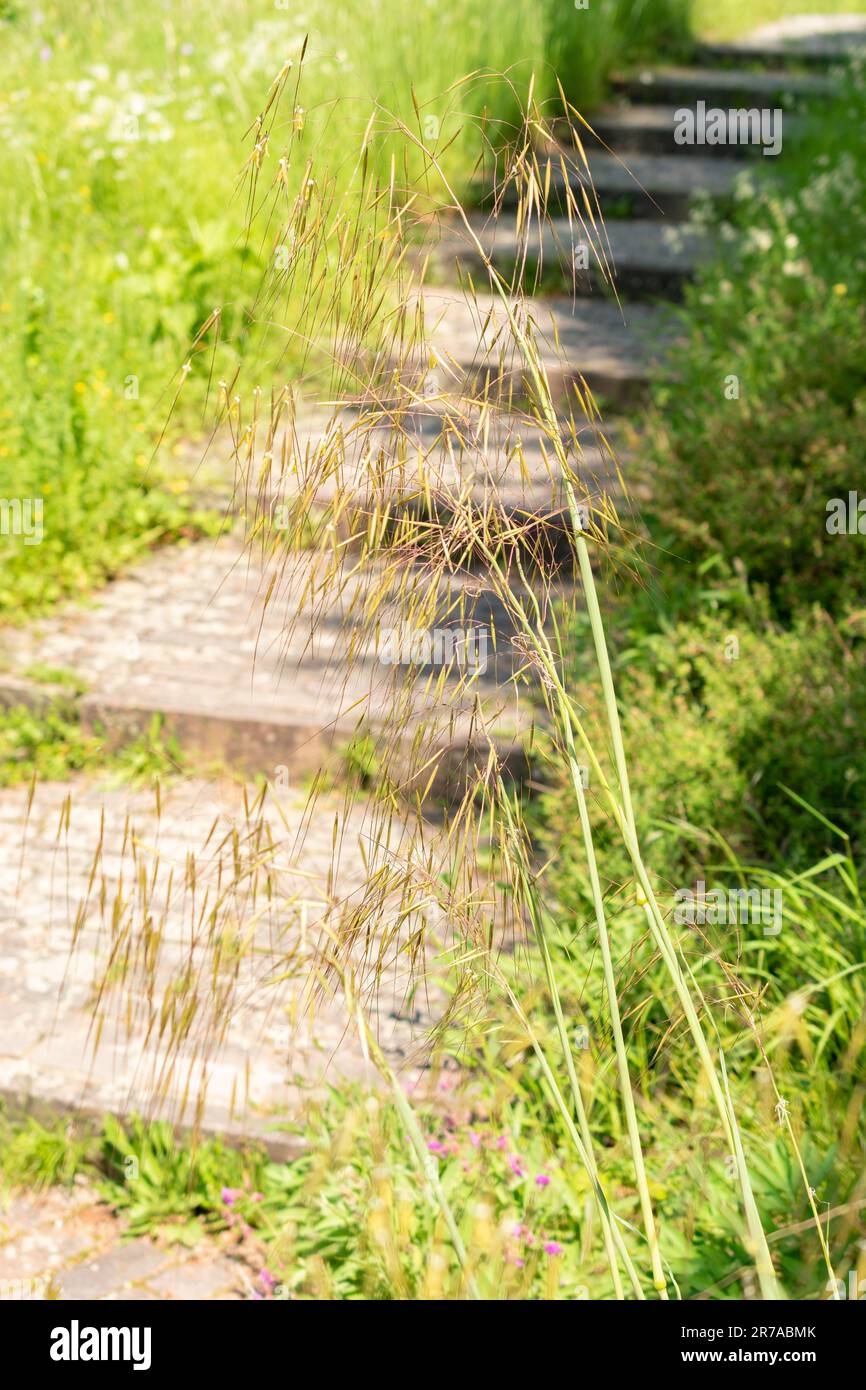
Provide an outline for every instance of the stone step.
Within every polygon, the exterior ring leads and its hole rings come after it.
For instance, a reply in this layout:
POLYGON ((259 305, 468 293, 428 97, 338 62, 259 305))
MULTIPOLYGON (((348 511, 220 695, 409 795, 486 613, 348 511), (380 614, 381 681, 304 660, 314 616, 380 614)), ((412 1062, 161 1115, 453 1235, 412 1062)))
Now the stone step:
POLYGON ((627 208, 629 218, 649 219, 665 217, 673 221, 686 219, 696 198, 722 202, 731 199, 743 171, 736 163, 718 160, 709 155, 693 156, 689 164, 688 179, 684 179, 680 155, 632 153, 625 162, 614 156, 599 152, 590 157, 593 186, 605 216, 610 217, 609 208, 627 208))
POLYGON ((698 59, 712 63, 759 63, 771 66, 786 63, 798 66, 825 65, 849 61, 858 56, 866 45, 866 16, 859 14, 807 15, 794 16, 760 27, 747 36, 734 42, 701 43, 698 48, 698 59))
POLYGON ((470 220, 481 247, 481 252, 460 226, 445 234, 436 252, 447 272, 456 261, 476 269, 483 262, 481 253, 511 276, 520 263, 528 266, 523 282, 531 289, 533 278, 551 277, 562 281, 565 288, 581 296, 610 290, 611 276, 618 295, 627 299, 654 297, 680 298, 685 283, 693 277, 701 261, 711 255, 717 243, 708 228, 637 220, 611 219, 594 227, 555 217, 539 228, 536 220, 528 231, 518 234, 514 220, 507 217, 494 221, 477 215, 470 220))
MULTIPOLYGON (((347 810, 338 794, 311 802, 297 786, 269 789, 257 805, 255 789, 224 778, 175 780, 160 788, 159 811, 154 790, 111 786, 80 776, 71 783, 39 783, 28 809, 29 786, 0 789, 0 1093, 16 1110, 164 1118, 185 1126, 197 1119, 205 1133, 262 1141, 277 1154, 298 1144, 278 1129, 312 1093, 343 1080, 377 1084, 338 990, 311 1014, 304 1009, 305 990, 319 933, 362 899, 369 868, 400 852, 408 826, 396 816, 387 826, 362 796, 347 810), (198 1001, 190 1036, 164 1071, 168 1048, 157 1018, 163 1004, 182 983, 184 1002, 198 1001), (128 963, 101 1000, 101 1044, 94 1050, 92 1003, 114 947, 128 963), (216 966, 222 940, 234 941, 239 924, 251 934, 245 959, 216 966), (141 961, 148 918, 154 957, 152 994, 141 961), (227 1027, 210 1013, 218 997, 227 1027)), ((394 958, 378 994, 367 998, 372 1024, 391 1065, 418 1080, 417 1055, 438 1008, 436 986, 407 1008, 408 968, 394 958)), ((382 916, 387 919, 391 901, 383 891, 382 916)), ((435 827, 429 827, 428 849, 435 844, 435 827)))
POLYGON ((108 746, 117 746, 149 731, 155 714, 184 751, 258 777, 273 779, 281 767, 293 780, 327 768, 339 774, 352 740, 369 729, 394 741, 396 764, 412 786, 411 750, 421 730, 431 758, 427 776, 439 765, 437 787, 448 788, 478 744, 478 707, 505 758, 521 766, 521 723, 514 718, 515 690, 508 682, 517 662, 504 613, 492 596, 455 585, 439 592, 430 630, 441 636, 416 643, 416 665, 388 635, 401 633, 402 611, 395 592, 397 584, 423 596, 430 584, 422 570, 416 580, 401 567, 390 579, 376 572, 344 578, 335 591, 325 586, 318 565, 328 563, 321 555, 286 551, 277 537, 275 550, 259 558, 233 536, 155 552, 126 576, 110 583, 87 608, 67 607, 35 627, 0 633, 0 704, 42 706, 55 691, 27 677, 33 668, 74 672, 85 689, 75 700, 84 728, 102 730, 108 746), (378 631, 360 616, 375 600, 378 631), (434 686, 445 665, 445 687, 434 686))
MULTIPOLYGON (((573 195, 582 207, 580 188, 585 186, 594 206, 593 187, 607 222, 623 219, 656 219, 685 220, 695 199, 700 198, 723 202, 731 198, 743 169, 734 162, 713 158, 710 154, 692 155, 688 170, 688 178, 684 180, 682 160, 678 154, 631 154, 626 161, 603 152, 589 136, 587 144, 594 147, 587 150, 592 176, 592 185, 579 165, 569 169, 569 181, 573 195)), ((548 156, 551 161, 549 209, 551 213, 566 212, 565 181, 559 161, 559 148, 552 144, 543 151, 541 159, 543 174, 548 156)), ((510 186, 503 201, 505 207, 515 207, 518 191, 510 186)), ((478 204, 483 209, 493 202, 493 196, 478 195, 478 204)), ((563 153, 571 164, 576 159, 573 148, 564 148, 563 153)))
MULTIPOLYGON (((279 508, 296 506, 299 498, 306 498, 312 526, 327 524, 332 507, 338 510, 337 530, 344 539, 365 531, 371 512, 377 507, 392 514, 447 514, 468 497, 477 509, 495 508, 517 521, 534 516, 553 523, 564 507, 564 493, 551 444, 531 416, 492 408, 480 409, 472 401, 433 396, 400 413, 399 424, 372 423, 361 409, 348 406, 328 411, 314 406, 300 410, 287 447, 285 471, 276 468, 263 482, 254 482, 246 465, 239 466, 218 441, 191 440, 171 459, 175 471, 185 475, 198 502, 221 512, 230 526, 241 517, 249 529, 266 514, 270 528, 288 527, 288 517, 279 508)), ((621 444, 621 421, 588 422, 579 417, 559 421, 569 464, 592 499, 621 494, 620 470, 626 456, 621 444)), ((274 456, 282 457, 282 440, 278 436, 274 456)), ((437 385, 437 374, 431 371, 426 385, 437 385)))
MULTIPOLYGON (((594 395, 618 406, 644 398, 656 367, 677 339, 671 314, 662 307, 636 304, 621 307, 608 300, 574 300, 563 296, 526 300, 523 309, 534 324, 540 358, 556 402, 575 404, 574 388, 585 381, 594 395)), ((424 291, 425 347, 416 364, 422 391, 433 360, 441 386, 465 395, 523 395, 531 388, 531 377, 510 332, 507 316, 498 296, 478 293, 473 300, 460 291, 431 288, 424 291)))
POLYGON ((702 98, 708 105, 743 107, 778 105, 789 108, 802 101, 831 96, 840 84, 833 77, 822 74, 799 74, 782 69, 763 71, 751 71, 744 69, 677 67, 654 67, 637 73, 615 75, 612 80, 613 87, 633 102, 693 104, 702 98))
MULTIPOLYGON (((633 154, 675 154, 680 160, 711 157, 716 160, 739 161, 743 163, 761 155, 760 143, 729 143, 712 145, 696 140, 678 145, 675 134, 682 125, 676 114, 680 108, 673 104, 663 105, 610 105, 597 110, 591 123, 597 135, 612 151, 628 160, 633 154)), ((773 160, 783 156, 785 139, 798 134, 802 127, 801 118, 785 114, 781 121, 782 131, 782 150, 773 160)), ((774 127, 768 126, 768 145, 774 127)), ((769 120, 773 112, 767 108, 769 120)), ((707 111, 715 109, 708 103, 707 111)))

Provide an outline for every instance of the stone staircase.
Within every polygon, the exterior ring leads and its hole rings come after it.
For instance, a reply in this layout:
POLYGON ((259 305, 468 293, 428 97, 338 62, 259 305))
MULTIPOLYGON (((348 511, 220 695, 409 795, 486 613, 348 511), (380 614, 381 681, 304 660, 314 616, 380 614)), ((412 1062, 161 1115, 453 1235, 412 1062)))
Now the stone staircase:
MULTIPOLYGON (((347 847, 339 875, 332 872, 338 801, 306 809, 302 784, 364 727, 386 733, 395 720, 376 650, 352 643, 351 609, 318 614, 301 554, 263 608, 269 577, 232 534, 156 553, 80 607, 69 606, 33 626, 0 635, 0 702, 40 706, 55 693, 30 674, 38 667, 72 670, 81 678, 80 712, 114 744, 148 727, 156 714, 189 753, 218 761, 242 778, 287 779, 291 793, 269 793, 268 814, 279 886, 264 936, 303 930, 285 904, 339 902, 361 889, 358 837, 370 832, 363 803, 341 824, 347 847)), ((678 103, 784 105, 787 120, 799 120, 802 102, 832 91, 834 64, 851 50, 851 35, 831 28, 811 39, 796 24, 738 45, 703 45, 694 69, 666 68, 617 77, 615 102, 595 116, 594 128, 610 148, 589 153, 594 187, 609 214, 607 252, 616 270, 619 304, 591 270, 529 305, 559 405, 575 383, 588 385, 604 406, 604 423, 585 427, 574 460, 591 487, 608 486, 612 465, 607 440, 617 435, 617 414, 639 406, 677 333, 670 305, 714 245, 712 234, 686 220, 695 198, 724 206, 743 171, 772 178, 774 162, 738 148, 675 146, 672 115, 678 103)), ((130 879, 129 846, 159 847, 180 880, 189 855, 198 853, 217 882, 232 848, 208 832, 215 820, 225 836, 243 811, 243 790, 230 775, 179 783, 157 815, 149 795, 80 785, 38 787, 31 807, 25 789, 0 791, 1 980, 0 1093, 94 1110, 137 1108, 156 1063, 136 1039, 117 1039, 95 1064, 89 1057, 88 983, 66 967, 73 921, 82 902, 86 950, 96 959, 106 909, 130 879), (96 843, 106 851, 93 888, 96 843)), ((343 1039, 348 1021, 334 1008, 320 1036, 290 1062, 272 1019, 291 1015, 291 999, 259 1000, 251 995, 220 1054, 202 1119, 212 1128, 237 1132, 239 1108, 247 1131, 267 1135, 270 1121, 292 1105, 302 1078, 313 1085, 328 1061, 334 1075, 370 1076, 357 1044, 343 1039)), ((527 383, 517 355, 502 347, 500 307, 484 294, 471 306, 455 282, 454 260, 471 267, 473 255, 446 235, 439 250, 439 281, 423 292, 427 349, 459 389, 486 384, 519 395, 527 383)), ((439 444, 441 419, 419 410, 417 432, 449 486, 465 484, 480 503, 495 490, 503 506, 556 514, 563 501, 540 440, 523 422, 480 431, 459 461, 439 444)), ((496 706, 493 723, 518 748, 523 729, 505 652, 455 702, 448 734, 458 751, 470 748, 473 704, 478 693, 496 706)), ((407 1062, 425 1017, 405 1012, 405 984, 395 979, 381 1025, 395 1065, 407 1062)), ((572 263, 577 234, 562 218, 529 245, 529 274, 572 263)), ((506 267, 519 251, 506 215, 495 225, 485 216, 483 197, 474 223, 486 255, 506 267)), ((180 960, 189 930, 188 901, 164 884, 166 923, 180 960)), ((429 671, 402 695, 423 710, 429 671)), ((496 612, 475 609, 473 620, 496 624, 496 612)), ((314 441, 319 422, 311 420, 305 438, 314 441)))
MULTIPOLYGON (((153 714, 165 714, 169 730, 188 748, 264 776, 277 764, 306 776, 330 746, 345 740, 381 700, 374 652, 357 653, 350 672, 338 652, 343 630, 337 615, 328 615, 318 640, 310 643, 311 620, 297 614, 291 637, 286 630, 289 590, 263 614, 260 603, 268 578, 244 559, 236 539, 230 536, 155 555, 95 596, 91 608, 67 608, 34 628, 0 635, 0 701, 41 704, 53 693, 25 674, 38 666, 76 671, 87 687, 80 702, 87 724, 101 724, 113 743, 148 726, 153 714)), ((592 180, 600 199, 626 211, 587 236, 562 217, 528 239, 527 273, 561 272, 562 289, 528 301, 543 359, 558 405, 573 399, 573 388, 587 386, 604 407, 604 443, 587 427, 575 465, 597 490, 610 485, 613 469, 607 441, 617 435, 616 414, 640 406, 660 365, 676 341, 676 322, 669 309, 704 258, 717 250, 713 233, 686 220, 694 199, 724 204, 744 170, 772 178, 771 162, 737 146, 673 146, 674 104, 699 100, 712 104, 780 102, 795 113, 804 100, 832 92, 839 46, 831 33, 816 49, 797 36, 790 42, 770 35, 736 49, 702 51, 700 68, 660 68, 614 78, 617 102, 594 115, 592 125, 613 151, 590 153, 592 180), (602 253, 613 269, 619 302, 606 290, 596 264, 602 253), (587 240, 590 268, 571 272, 575 249, 587 240), (726 66, 740 52, 747 67, 726 66)), ((496 298, 480 292, 471 303, 463 289, 439 282, 424 291, 425 355, 432 352, 455 389, 521 394, 527 386, 524 364, 502 330, 504 314, 496 298)), ((520 512, 557 513, 563 500, 536 434, 520 421, 511 433, 499 416, 494 433, 454 463, 454 451, 441 450, 441 479, 467 481, 477 501, 492 493, 520 512), (510 457, 519 439, 521 463, 510 457)), ((506 270, 520 255, 519 240, 507 212, 495 222, 481 210, 471 218, 484 253, 506 270)), ((437 252, 441 281, 455 276, 455 261, 477 274, 478 253, 446 231, 437 252)), ((434 477, 440 417, 419 411, 414 432, 434 477)), ((321 421, 311 419, 303 437, 314 442, 321 421)))

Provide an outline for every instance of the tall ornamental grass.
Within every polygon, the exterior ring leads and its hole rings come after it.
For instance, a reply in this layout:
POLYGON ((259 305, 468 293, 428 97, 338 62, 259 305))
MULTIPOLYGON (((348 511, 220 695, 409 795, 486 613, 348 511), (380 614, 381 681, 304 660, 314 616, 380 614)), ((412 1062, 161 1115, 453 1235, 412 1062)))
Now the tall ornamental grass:
MULTIPOLYGON (((638 822, 600 596, 606 573, 627 580, 636 565, 624 484, 592 393, 578 374, 565 392, 552 386, 550 331, 542 315, 487 259, 444 159, 417 119, 376 108, 344 183, 303 139, 304 72, 286 62, 274 79, 251 127, 241 186, 248 217, 243 240, 272 247, 256 302, 263 332, 233 375, 214 383, 212 437, 232 457, 248 520, 248 549, 262 571, 262 596, 315 646, 325 624, 333 679, 361 671, 370 693, 349 703, 370 753, 361 772, 345 781, 334 823, 334 897, 298 940, 293 902, 278 934, 258 930, 282 903, 273 832, 262 821, 267 794, 218 847, 229 872, 206 920, 199 919, 181 978, 167 967, 149 903, 158 879, 140 876, 137 895, 99 908, 107 973, 97 994, 98 1031, 126 990, 137 1003, 126 1018, 162 1042, 161 1085, 175 1077, 188 1100, 193 1058, 217 1051, 240 999, 302 979, 307 1009, 336 993, 365 1053, 391 1094, 422 1187, 436 1213, 458 1297, 484 1296, 478 1263, 451 1186, 443 1180, 420 1121, 371 1023, 370 1001, 381 989, 428 990, 439 1000, 431 1050, 441 1050, 458 1027, 480 1045, 487 1001, 498 1000, 519 1028, 538 1070, 546 1113, 564 1135, 570 1172, 592 1199, 585 1258, 604 1262, 608 1298, 677 1298, 685 1226, 669 1231, 659 1215, 659 1181, 650 1169, 645 1060, 639 1020, 623 1010, 623 949, 637 972, 654 968, 653 1002, 687 1064, 676 1087, 727 1170, 735 1198, 732 1219, 758 1297, 782 1293, 753 1174, 757 1137, 745 1122, 725 1020, 731 992, 742 999, 746 1046, 773 1078, 758 1016, 727 954, 712 948, 695 958, 692 936, 671 919, 667 887, 654 872, 638 822), (566 1009, 545 865, 534 851, 514 773, 532 749, 535 721, 545 726, 547 755, 567 776, 590 902, 590 914, 564 926, 602 1002, 605 1060, 629 1175, 610 1174, 591 1111, 592 1094, 566 1009), (464 237, 469 255, 484 266, 483 283, 463 278, 464 311, 477 330, 477 358, 469 373, 436 330, 436 299, 424 298, 425 240, 442 220, 464 237), (383 656, 394 632, 422 634, 449 622, 485 631, 497 656, 497 682, 458 660, 383 656), (563 592, 585 615, 604 727, 590 737, 563 660, 563 592), (606 891, 597 816, 626 865, 614 901, 606 891), (338 890, 337 863, 352 845, 364 864, 363 884, 345 897, 338 890), (536 1015, 534 981, 511 967, 527 950, 543 982, 553 1015, 536 1015), (371 148, 405 146, 384 177, 371 148), (400 171, 421 161, 424 197, 400 171), (590 471, 583 450, 589 440, 607 466, 590 471), (304 151, 301 187, 285 176, 304 151), (236 917, 242 892, 261 907, 236 917)), ((564 201, 576 235, 603 249, 603 218, 592 188, 587 126, 561 93, 569 122, 550 156, 552 136, 531 86, 524 118, 498 159, 497 207, 516 203, 518 231, 527 242, 545 219, 553 160, 570 188, 564 201)), ((826 1278, 836 1276, 797 1132, 789 1121, 786 1135, 826 1278)), ((177 389, 210 375, 219 324, 212 314, 202 324, 177 389)), ((335 786, 324 770, 308 793, 308 816, 335 786)), ((711 1229, 715 1211, 700 1206, 689 1218, 711 1229)), ((91 921, 97 897, 77 914, 79 931, 91 921)))

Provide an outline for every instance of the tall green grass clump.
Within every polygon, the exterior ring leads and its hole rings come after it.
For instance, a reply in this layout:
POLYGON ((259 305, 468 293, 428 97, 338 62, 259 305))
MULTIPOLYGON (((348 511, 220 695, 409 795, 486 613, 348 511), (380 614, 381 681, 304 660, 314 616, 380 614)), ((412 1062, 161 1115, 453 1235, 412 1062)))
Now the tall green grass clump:
MULTIPOLYGON (((687 882, 699 866, 692 841, 676 828, 683 823, 712 827, 743 857, 806 867, 817 860, 834 841, 831 833, 790 798, 789 790, 817 807, 849 835, 859 857, 866 847, 866 802, 854 731, 861 726, 866 712, 866 661, 861 624, 837 625, 825 612, 805 612, 786 630, 758 603, 749 615, 704 616, 659 632, 632 632, 633 643, 620 655, 619 672, 625 740, 635 772, 637 820, 652 846, 653 863, 675 882, 687 882)), ((553 846, 560 847, 570 828, 569 798, 563 792, 541 797, 538 809, 553 846)), ((588 681, 585 660, 575 660, 575 677, 588 727, 600 735, 604 715, 588 681)), ((564 882, 574 874, 576 862, 568 855, 559 861, 557 876, 564 882)), ((625 860, 608 857, 612 886, 625 868, 625 860)), ((606 845, 611 840, 599 807, 597 832, 606 845)))

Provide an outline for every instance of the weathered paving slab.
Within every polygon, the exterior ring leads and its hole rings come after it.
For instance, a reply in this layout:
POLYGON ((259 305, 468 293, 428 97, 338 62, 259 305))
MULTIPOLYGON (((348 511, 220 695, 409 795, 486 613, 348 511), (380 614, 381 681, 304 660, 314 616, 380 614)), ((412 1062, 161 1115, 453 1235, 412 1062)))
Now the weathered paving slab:
POLYGON ((265 1295, 266 1285, 251 1262, 207 1237, 192 1249, 160 1245, 149 1239, 125 1240, 123 1222, 112 1215, 83 1178, 72 1187, 6 1194, 0 1208, 0 1301, 22 1300, 149 1301, 160 1299, 203 1299, 234 1300, 265 1295))
MULTIPOLYGON (((378 633, 362 618, 365 606, 380 580, 372 568, 330 589, 307 554, 274 551, 260 560, 238 537, 158 551, 96 595, 90 607, 69 605, 37 627, 5 630, 0 636, 4 672, 0 677, 0 703, 40 705, 51 691, 26 679, 34 666, 75 673, 87 687, 76 703, 86 727, 102 729, 113 746, 148 732, 155 715, 163 716, 165 729, 183 748, 256 776, 272 777, 275 767, 285 767, 293 777, 313 774, 327 766, 339 772, 345 747, 364 728, 387 729, 410 747, 423 718, 430 750, 441 738, 444 768, 459 765, 471 746, 470 723, 476 724, 479 694, 506 756, 516 735, 514 691, 507 684, 514 660, 507 639, 496 649, 490 629, 507 634, 505 615, 488 594, 468 594, 464 605, 455 586, 441 596, 441 624, 488 631, 488 664, 468 670, 455 665, 443 690, 428 690, 429 667, 411 671, 382 659, 382 633, 401 624, 395 603, 382 605, 378 633)), ((390 580, 396 585, 405 580, 405 566, 390 580)))
MULTIPOLYGON (((685 220, 695 199, 726 200, 731 198, 744 172, 735 162, 692 154, 689 162, 688 179, 684 181, 682 160, 676 155, 632 153, 625 160, 597 149, 588 150, 592 182, 579 167, 569 167, 568 181, 574 196, 581 197, 580 188, 585 187, 590 198, 598 197, 602 213, 609 222, 621 216, 644 220, 665 217, 674 220, 685 220)), ((541 152, 542 174, 546 179, 548 156, 550 160, 549 212, 566 211, 565 179, 560 164, 560 150, 571 166, 575 158, 575 150, 549 143, 541 152)), ((511 184, 502 199, 505 207, 515 207, 519 191, 511 184)), ((482 208, 493 203, 493 196, 478 198, 482 208)))
MULTIPOLYGON (((760 146, 751 144, 719 144, 711 146, 697 143, 677 144, 675 139, 677 103, 666 105, 612 105, 602 108, 594 114, 591 124, 598 137, 615 153, 627 157, 635 153, 677 154, 683 161, 709 155, 718 160, 752 160, 761 154, 760 146)), ((801 128, 801 117, 786 114, 783 121, 783 136, 795 135, 801 128)), ((784 145, 772 162, 784 157, 784 145)), ((707 106, 712 107, 715 103, 708 101, 707 106)), ((760 109, 760 102, 754 104, 760 109)))
MULTIPOLYGON (((326 577, 331 551, 289 552, 281 538, 278 516, 301 496, 304 507, 347 492, 362 530, 374 506, 445 514, 469 500, 475 508, 504 512, 508 526, 549 526, 552 544, 568 524, 561 475, 552 450, 532 419, 442 400, 448 367, 426 373, 437 396, 402 415, 400 453, 382 466, 383 429, 351 436, 358 413, 345 410, 337 423, 346 446, 324 464, 313 455, 322 436, 318 424, 305 426, 312 455, 302 440, 264 496, 252 492, 227 459, 223 501, 271 524, 262 544, 235 534, 156 552, 94 596, 87 606, 68 605, 37 625, 0 631, 0 704, 41 707, 59 691, 36 682, 27 674, 36 669, 74 673, 84 690, 74 698, 85 727, 101 731, 113 747, 148 732, 156 715, 183 749, 260 777, 282 766, 294 777, 342 767, 344 751, 359 731, 387 728, 411 749, 423 718, 427 747, 442 749, 442 781, 458 772, 481 736, 476 705, 479 695, 502 755, 523 764, 515 693, 509 682, 516 664, 503 607, 484 591, 472 591, 471 574, 443 584, 431 627, 478 630, 486 641, 485 665, 449 670, 443 691, 429 691, 431 667, 422 661, 416 673, 383 658, 380 631, 402 626, 396 589, 423 592, 430 583, 422 563, 410 582, 405 564, 383 579, 372 564, 349 582, 326 577), (378 628, 363 616, 380 579, 394 594, 376 602, 378 628)), ((583 421, 566 434, 570 466, 590 499, 622 494, 612 431, 583 421)))
MULTIPOLYGON (((254 519, 309 491, 313 505, 333 502, 340 494, 364 514, 385 500, 392 513, 424 505, 433 510, 467 494, 477 507, 495 506, 508 513, 548 515, 562 508, 562 488, 551 460, 552 446, 531 416, 501 409, 480 409, 474 402, 439 393, 446 383, 443 374, 431 369, 425 381, 426 399, 400 410, 399 425, 372 424, 362 410, 348 406, 327 412, 312 405, 304 411, 288 443, 286 472, 273 472, 264 488, 256 489, 221 444, 190 441, 173 463, 176 471, 183 470, 197 496, 230 516, 240 514, 254 519), (327 457, 328 443, 339 433, 339 461, 327 457)), ((612 458, 620 430, 616 419, 604 425, 579 418, 560 420, 570 465, 591 494, 621 490, 612 458)), ((274 452, 280 454, 280 438, 274 452)))
POLYGON ((614 88, 633 102, 692 104, 701 98, 711 105, 739 107, 766 104, 780 104, 787 107, 802 101, 830 96, 840 85, 833 77, 821 74, 790 72, 784 69, 760 71, 706 67, 655 67, 637 73, 616 75, 611 81, 614 88))
MULTIPOLYGON (((332 929, 365 898, 368 863, 397 861, 403 851, 404 824, 381 822, 372 807, 357 802, 348 813, 336 795, 310 804, 300 789, 272 788, 261 805, 244 805, 244 787, 226 778, 178 781, 155 791, 106 786, 87 779, 37 786, 29 813, 27 788, 0 791, 0 1093, 19 1106, 38 1104, 88 1115, 141 1113, 199 1126, 210 1133, 267 1140, 279 1150, 277 1126, 296 1112, 300 1100, 328 1080, 377 1081, 338 988, 329 996, 310 995, 310 970, 325 922, 332 929), (171 1043, 171 1028, 160 1037, 160 1021, 188 1009, 186 1035, 171 1043), (241 933, 248 936, 245 952, 231 948, 241 933)), ((435 1005, 435 988, 408 1006, 409 967, 393 961, 383 973, 379 992, 364 995, 370 1024, 391 1064, 412 1078, 435 1005)), ((377 901, 380 926, 389 918, 388 893, 377 901)))
MULTIPOLYGON (((574 400, 574 386, 585 382, 592 392, 617 405, 638 399, 646 392, 653 370, 677 339, 671 316, 662 308, 638 304, 621 308, 613 302, 578 300, 555 295, 520 306, 534 325, 538 350, 554 396, 559 401, 574 400)), ((480 293, 472 300, 459 291, 432 288, 423 292, 427 355, 436 358, 444 384, 451 378, 463 391, 469 381, 477 392, 488 390, 492 395, 522 394, 531 383, 526 366, 508 328, 507 316, 498 298, 480 293)))
POLYGON ((461 228, 444 237, 437 251, 444 268, 455 260, 474 267, 482 263, 482 253, 495 263, 509 268, 525 262, 530 285, 533 273, 556 272, 582 297, 604 288, 610 295, 610 279, 621 297, 660 296, 679 297, 684 284, 716 247, 716 239, 706 227, 613 219, 595 227, 556 217, 539 227, 537 221, 519 234, 513 220, 506 216, 495 221, 478 217, 470 220, 481 247, 480 252, 461 228))

